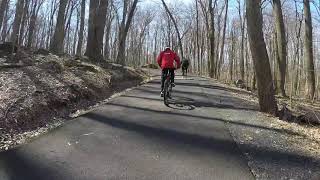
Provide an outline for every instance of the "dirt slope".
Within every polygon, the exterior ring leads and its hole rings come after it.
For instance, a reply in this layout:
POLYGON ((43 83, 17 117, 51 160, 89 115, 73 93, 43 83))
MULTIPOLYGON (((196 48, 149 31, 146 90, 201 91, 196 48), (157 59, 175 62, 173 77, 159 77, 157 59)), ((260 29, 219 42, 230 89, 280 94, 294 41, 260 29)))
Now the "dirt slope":
POLYGON ((1 61, 0 70, 0 146, 7 144, 18 134, 24 133, 48 126, 48 124, 54 124, 57 119, 69 117, 69 115, 79 109, 85 108, 107 98, 114 93, 136 85, 142 82, 148 76, 142 71, 120 66, 115 64, 107 63, 96 65, 90 62, 86 59, 77 60, 70 57, 60 57, 50 54, 45 55, 37 54, 24 53, 14 65, 5 63, 6 57, 0 57, 1 61))

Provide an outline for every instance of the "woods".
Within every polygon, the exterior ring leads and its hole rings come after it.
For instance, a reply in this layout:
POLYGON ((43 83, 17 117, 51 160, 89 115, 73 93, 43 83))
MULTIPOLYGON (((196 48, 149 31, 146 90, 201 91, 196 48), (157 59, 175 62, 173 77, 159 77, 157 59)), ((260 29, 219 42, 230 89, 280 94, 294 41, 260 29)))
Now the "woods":
POLYGON ((67 179, 232 179, 320 179, 320 0, 0 0, 0 180, 13 179, 67 179))
POLYGON ((58 55, 67 54, 78 57, 87 56, 92 62, 113 62, 123 65, 138 67, 148 64, 155 64, 156 55, 166 46, 170 45, 182 58, 190 60, 190 70, 197 75, 206 76, 231 84, 238 80, 244 82, 243 87, 254 92, 257 86, 260 99, 261 110, 271 113, 276 114, 277 109, 274 96, 279 95, 285 98, 289 97, 298 99, 302 96, 311 101, 319 100, 319 52, 318 33, 312 29, 319 30, 319 3, 307 0, 300 2, 292 0, 284 2, 277 0, 256 2, 240 0, 226 0, 222 1, 212 0, 192 0, 188 3, 160 0, 156 2, 152 2, 133 0, 29 0, 1 0, 0 5, 0 22, 1 42, 10 42, 21 47, 25 47, 32 50, 41 49, 47 49, 58 55))

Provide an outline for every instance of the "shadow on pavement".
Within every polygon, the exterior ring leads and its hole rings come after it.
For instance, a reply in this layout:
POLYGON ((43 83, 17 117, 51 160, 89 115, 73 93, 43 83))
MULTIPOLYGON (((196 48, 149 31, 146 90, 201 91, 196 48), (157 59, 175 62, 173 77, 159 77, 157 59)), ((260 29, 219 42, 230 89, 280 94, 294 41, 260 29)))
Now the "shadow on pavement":
MULTIPOLYGON (((212 137, 203 136, 198 134, 191 134, 186 132, 182 132, 172 129, 154 127, 134 122, 130 122, 126 120, 114 118, 110 118, 106 116, 92 112, 84 116, 87 118, 106 124, 115 128, 117 128, 135 132, 149 138, 153 138, 161 143, 169 144, 182 145, 188 145, 188 148, 193 148, 205 150, 214 153, 218 153, 235 158, 239 157, 239 153, 234 153, 237 151, 237 147, 234 141, 228 140, 212 137)), ((248 150, 254 153, 259 160, 264 161, 275 162, 281 165, 288 167, 301 167, 301 164, 316 164, 314 167, 320 166, 320 163, 309 157, 297 154, 278 151, 273 149, 268 149, 264 147, 258 147, 251 144, 241 144, 243 150, 248 150)), ((129 108, 135 108, 133 107, 126 107, 129 108)), ((168 113, 166 112, 160 112, 163 113, 168 113)), ((222 120, 216 120, 219 121, 224 121, 222 120)))
POLYGON ((295 132, 289 131, 290 130, 272 128, 260 126, 249 124, 239 122, 229 121, 224 119, 214 118, 203 116, 194 115, 190 114, 186 114, 177 112, 167 111, 160 111, 152 109, 131 106, 113 103, 108 103, 108 105, 116 106, 124 108, 126 108, 143 111, 144 112, 148 112, 164 114, 171 115, 190 117, 195 118, 192 120, 197 121, 203 120, 212 121, 218 121, 226 123, 228 123, 241 126, 246 126, 259 129, 263 129, 272 131, 280 133, 286 133, 292 135, 296 135, 301 136, 301 135, 295 132))
MULTIPOLYGON (((176 85, 179 86, 185 86, 196 87, 209 89, 216 90, 220 90, 234 93, 238 93, 243 94, 256 96, 252 93, 244 90, 241 90, 230 88, 220 86, 216 85, 208 84, 201 84, 197 83, 183 82, 176 81, 176 85)), ((155 80, 150 82, 148 83, 150 84, 159 84, 160 82, 155 80)), ((206 80, 201 80, 204 81, 208 81, 206 80)))
POLYGON ((20 152, 18 148, 1 153, 0 166, 0 179, 15 180, 45 180, 66 179, 62 173, 64 170, 59 168, 50 166, 50 162, 47 162, 39 157, 39 159, 32 159, 25 153, 20 152))
MULTIPOLYGON (((235 97, 226 95, 216 94, 218 95, 211 94, 207 94, 199 92, 191 92, 174 89, 173 92, 173 98, 178 97, 177 99, 171 102, 171 103, 175 104, 182 104, 186 106, 193 106, 198 108, 201 107, 208 107, 224 109, 246 110, 251 111, 259 111, 258 107, 255 106, 246 102, 242 99, 235 97), (178 98, 181 97, 186 98, 182 96, 194 97, 193 96, 198 100, 194 100, 190 101, 189 100, 185 101, 178 98), (212 100, 210 101, 207 100, 212 100)), ((157 96, 158 96, 159 92, 160 91, 156 88, 151 86, 146 86, 139 88, 139 91, 157 96)), ((131 97, 140 99, 153 100, 161 100, 159 96, 159 99, 155 98, 149 98, 138 96, 131 96, 131 97)))

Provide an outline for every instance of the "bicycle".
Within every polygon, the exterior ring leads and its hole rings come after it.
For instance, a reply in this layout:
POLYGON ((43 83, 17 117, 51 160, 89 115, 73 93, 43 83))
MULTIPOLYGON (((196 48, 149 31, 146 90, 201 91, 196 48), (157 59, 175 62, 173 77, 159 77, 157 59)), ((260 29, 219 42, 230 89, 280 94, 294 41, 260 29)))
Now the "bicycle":
POLYGON ((171 80, 170 76, 171 78, 171 74, 169 71, 166 76, 166 80, 165 78, 163 93, 164 103, 167 107, 169 104, 168 99, 169 99, 173 98, 171 96, 173 87, 170 78, 171 80))

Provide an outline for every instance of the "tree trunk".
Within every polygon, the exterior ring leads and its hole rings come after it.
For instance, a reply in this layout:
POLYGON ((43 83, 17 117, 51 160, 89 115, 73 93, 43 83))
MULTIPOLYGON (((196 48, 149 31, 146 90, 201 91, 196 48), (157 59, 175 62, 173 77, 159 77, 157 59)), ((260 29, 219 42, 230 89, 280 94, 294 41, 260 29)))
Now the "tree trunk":
POLYGON ((73 44, 72 55, 76 56, 77 54, 76 55, 77 51, 77 41, 79 41, 79 37, 78 37, 80 33, 79 33, 81 18, 81 9, 80 11, 78 7, 76 8, 77 14, 76 29, 76 30, 73 35, 73 44))
POLYGON ((77 56, 81 56, 82 54, 83 38, 84 34, 84 30, 85 16, 86 0, 82 0, 81 3, 81 8, 80 27, 77 47, 76 54, 77 56))
MULTIPOLYGON (((296 34, 295 32, 296 38, 296 50, 295 48, 296 59, 297 63, 296 61, 295 77, 293 81, 294 81, 294 95, 297 95, 299 82, 300 62, 300 49, 301 35, 302 23, 302 19, 299 18, 299 15, 297 2, 295 2, 295 6, 296 18, 295 17, 296 23, 295 28, 296 34)), ((301 49, 303 49, 302 47, 301 49)))
POLYGON ((256 75, 255 72, 252 76, 252 82, 251 87, 252 85, 252 90, 255 91, 256 89, 256 75))
POLYGON ((0 4, 0 30, 2 27, 3 21, 5 16, 6 10, 8 6, 8 0, 2 0, 0 4))
POLYGON ((58 8, 57 4, 57 0, 52 0, 54 1, 51 1, 50 7, 52 7, 50 11, 50 17, 48 17, 49 24, 48 25, 48 29, 46 41, 46 48, 49 49, 50 47, 50 42, 53 35, 52 36, 54 29, 53 30, 54 22, 54 17, 56 12, 58 8))
POLYGON ((220 76, 220 72, 221 66, 223 63, 224 56, 225 40, 226 30, 228 15, 228 8, 229 0, 225 0, 226 7, 224 8, 226 8, 225 12, 224 23, 223 29, 222 42, 220 52, 219 65, 218 69, 219 67, 218 72, 218 76, 220 76))
POLYGON ((64 51, 64 47, 65 29, 65 25, 66 7, 68 3, 68 1, 66 0, 60 0, 60 2, 58 14, 57 21, 54 34, 50 45, 50 51, 57 54, 62 54, 64 51))
POLYGON ((209 21, 210 21, 209 25, 210 29, 209 36, 209 43, 210 45, 208 65, 209 65, 208 69, 209 71, 209 75, 211 78, 214 77, 215 71, 214 73, 215 67, 215 26, 214 24, 215 20, 215 16, 214 11, 217 1, 217 0, 213 3, 213 0, 209 0, 209 13, 210 17, 209 21))
POLYGON ((89 9, 88 29, 87 45, 85 55, 90 56, 94 53, 91 53, 91 52, 94 41, 95 31, 95 19, 96 17, 99 4, 99 0, 90 0, 89 9))
POLYGON ((19 37, 18 41, 19 45, 23 45, 24 37, 25 29, 25 25, 27 22, 27 21, 29 14, 29 8, 30 0, 25 0, 23 10, 20 30, 19 37))
MULTIPOLYGON (((201 9, 202 12, 204 17, 205 23, 206 32, 207 32, 205 37, 202 38, 205 38, 205 43, 203 41, 203 51, 201 52, 205 53, 204 46, 206 42, 206 45, 207 47, 207 54, 206 52, 207 58, 207 64, 204 68, 204 71, 206 71, 210 77, 211 70, 211 66, 210 49, 210 25, 209 14, 205 5, 203 1, 199 0, 198 2, 199 2, 201 9)), ((212 0, 210 0, 209 3, 210 4, 212 5, 212 0)))
POLYGON ((108 15, 106 26, 105 39, 104 56, 105 59, 109 60, 110 58, 110 39, 112 24, 114 17, 114 16, 111 11, 111 9, 108 15))
MULTIPOLYGON (((66 38, 65 49, 68 54, 72 54, 72 50, 71 37, 71 19, 74 11, 76 7, 76 5, 74 1, 70 1, 70 2, 67 7, 67 11, 65 17, 66 24, 65 26, 66 38)), ((78 23, 77 21, 76 26, 75 34, 77 34, 78 23)))
POLYGON ((314 69, 313 50, 313 43, 312 24, 312 20, 310 8, 310 2, 309 0, 305 0, 303 1, 304 5, 304 9, 305 25, 305 37, 304 42, 305 46, 304 47, 304 51, 306 66, 306 73, 307 77, 306 86, 306 90, 305 94, 306 98, 311 100, 314 98, 315 92, 315 73, 314 69))
POLYGON ((38 14, 39 11, 42 4, 42 3, 38 5, 38 0, 37 0, 32 3, 34 3, 33 6, 30 19, 29 31, 28 34, 27 47, 30 48, 32 47, 34 37, 36 22, 38 14))
POLYGON ((89 23, 88 40, 87 44, 86 53, 85 53, 89 58, 94 59, 98 61, 102 61, 103 59, 103 42, 104 32, 109 1, 107 0, 100 0, 100 4, 98 0, 90 0, 90 6, 89 23))
POLYGON ((277 39, 277 35, 278 34, 274 33, 274 37, 270 38, 272 39, 272 48, 273 68, 274 84, 276 92, 274 93, 280 93, 281 91, 280 84, 279 80, 280 82, 279 61, 279 55, 277 39))
POLYGON ((266 46, 264 39, 262 27, 263 27, 263 18, 260 5, 261 0, 256 0, 254 1, 250 0, 246 0, 247 4, 247 22, 249 39, 254 66, 257 78, 258 90, 259 101, 260 109, 263 112, 269 113, 276 116, 278 114, 278 110, 277 105, 274 94, 274 89, 272 79, 271 71, 266 46))
POLYGON ((246 18, 242 15, 241 8, 241 1, 238 1, 239 7, 238 6, 238 11, 240 19, 241 26, 240 24, 241 30, 241 34, 240 51, 240 56, 239 60, 240 72, 240 79, 244 81, 245 79, 245 75, 244 58, 244 42, 245 22, 244 18, 246 18))
POLYGON ((111 23, 113 22, 108 22, 106 29, 105 39, 105 43, 104 54, 105 59, 108 59, 106 60, 110 59, 110 41, 109 43, 110 39, 111 29, 111 23))
POLYGON ((117 55, 116 62, 123 65, 125 64, 125 51, 126 47, 125 46, 126 40, 123 41, 122 39, 124 34, 124 31, 126 23, 128 7, 129 2, 125 0, 123 1, 122 20, 120 25, 119 25, 118 42, 118 51, 117 55))
POLYGON ((105 28, 106 20, 108 11, 109 1, 107 0, 101 0, 100 3, 100 5, 98 11, 98 15, 96 21, 96 29, 97 37, 96 41, 98 46, 97 47, 99 51, 99 57, 100 55, 103 59, 103 43, 105 28))
MULTIPOLYGON (((126 57, 125 52, 126 54, 126 40, 129 28, 130 28, 131 22, 133 18, 134 14, 138 1, 139 0, 134 0, 134 1, 131 8, 130 9, 126 22, 124 27, 120 28, 119 37, 119 45, 117 59, 117 63, 122 64, 120 65, 125 65, 125 61, 126 57)), ((125 1, 127 0, 123 0, 125 1)), ((124 17, 126 17, 125 15, 124 17)))
MULTIPOLYGON (((197 67, 198 75, 202 75, 200 61, 200 51, 199 36, 200 35, 199 32, 199 13, 198 0, 194 0, 196 1, 196 48, 195 48, 197 52, 197 56, 196 56, 198 64, 197 64, 198 66, 197 67)), ((193 60, 196 61, 196 59, 193 60)))
POLYGON ((23 12, 23 10, 24 0, 18 0, 16 4, 16 9, 13 25, 12 31, 11 35, 10 40, 14 45, 18 43, 16 42, 18 39, 20 26, 21 24, 21 20, 23 12))
MULTIPOLYGON (((5 4, 4 10, 3 14, 4 13, 2 22, 0 26, 2 25, 1 40, 1 41, 5 41, 7 36, 7 34, 8 22, 7 24, 9 17, 8 19, 8 15, 9 7, 10 3, 7 3, 10 1, 6 1, 8 2, 5 4)), ((5 1, 3 0, 2 4, 5 1)), ((1 11, 0 13, 2 13, 1 11)))
POLYGON ((282 6, 280 0, 273 0, 273 8, 275 19, 276 35, 276 39, 278 56, 277 58, 279 78, 277 78, 277 85, 278 89, 281 93, 282 96, 286 97, 285 87, 286 75, 287 64, 286 62, 287 54, 286 35, 283 17, 282 12, 282 6))
POLYGON ((234 81, 233 80, 233 75, 234 71, 233 73, 234 61, 234 55, 235 43, 234 30, 233 28, 235 27, 232 27, 231 32, 231 40, 230 44, 231 42, 231 47, 229 51, 229 74, 230 82, 234 81))

